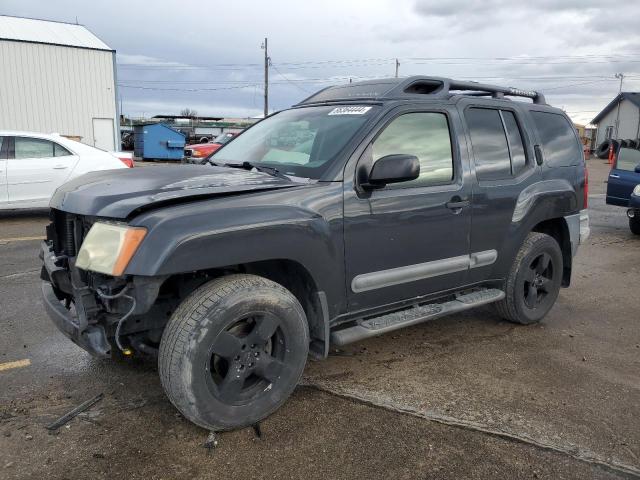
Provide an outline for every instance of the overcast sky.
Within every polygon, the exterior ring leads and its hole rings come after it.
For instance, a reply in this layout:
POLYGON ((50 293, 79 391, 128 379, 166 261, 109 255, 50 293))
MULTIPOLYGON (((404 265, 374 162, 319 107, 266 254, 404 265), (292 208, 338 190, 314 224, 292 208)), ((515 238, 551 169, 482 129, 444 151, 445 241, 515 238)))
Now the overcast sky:
POLYGON ((624 91, 640 91, 640 1, 564 0, 397 0, 337 1, 312 2, 285 0, 218 2, 189 0, 173 1, 0 0, 0 12, 4 14, 82 23, 117 52, 119 92, 125 114, 134 116, 175 113, 188 106, 202 115, 249 116, 262 114, 263 90, 263 37, 268 37, 271 66, 270 111, 285 108, 324 86, 354 79, 393 76, 396 58, 400 59, 400 76, 419 74, 445 76, 541 90, 552 104, 564 108, 576 122, 586 123, 617 94, 619 84, 615 72, 625 73, 624 91))

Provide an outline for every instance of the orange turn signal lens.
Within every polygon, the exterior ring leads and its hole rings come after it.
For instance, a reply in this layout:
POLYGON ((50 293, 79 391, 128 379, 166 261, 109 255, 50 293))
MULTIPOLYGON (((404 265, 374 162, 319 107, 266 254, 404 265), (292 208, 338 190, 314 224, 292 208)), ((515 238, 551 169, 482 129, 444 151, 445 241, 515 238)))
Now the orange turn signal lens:
POLYGON ((115 276, 121 276, 124 272, 130 261, 133 256, 146 235, 147 231, 145 228, 141 228, 129 227, 125 233, 123 242, 117 259, 114 265, 112 275, 115 276))

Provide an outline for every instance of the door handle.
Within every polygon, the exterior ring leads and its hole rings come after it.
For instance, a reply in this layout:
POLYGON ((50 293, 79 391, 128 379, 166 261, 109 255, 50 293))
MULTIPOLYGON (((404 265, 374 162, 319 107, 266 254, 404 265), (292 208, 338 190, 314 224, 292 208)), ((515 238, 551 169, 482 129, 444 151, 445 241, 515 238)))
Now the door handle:
POLYGON ((459 197, 453 197, 450 201, 445 204, 447 208, 453 210, 455 214, 456 213, 459 213, 462 209, 462 208, 466 207, 470 205, 470 201, 467 199, 462 199, 459 197))
POLYGON ((612 178, 618 179, 621 177, 618 175, 614 174, 610 174, 609 177, 612 178))
POLYGON ((52 168, 55 169, 65 169, 69 167, 66 165, 56 165, 52 168))

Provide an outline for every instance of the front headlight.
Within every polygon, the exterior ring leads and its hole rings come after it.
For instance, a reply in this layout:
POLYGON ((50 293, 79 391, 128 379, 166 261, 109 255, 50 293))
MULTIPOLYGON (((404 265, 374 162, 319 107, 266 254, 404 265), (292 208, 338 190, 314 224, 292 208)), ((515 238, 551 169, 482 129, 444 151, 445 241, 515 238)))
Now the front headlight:
POLYGON ((148 231, 142 227, 131 227, 121 224, 95 222, 89 231, 82 244, 76 260, 76 266, 84 270, 89 270, 114 276, 121 276, 148 231))
POLYGON ((204 155, 204 153, 202 151, 198 150, 193 150, 192 152, 192 156, 197 158, 199 157, 203 157, 204 155))
POLYGON ((633 191, 633 194, 637 196, 640 196, 640 184, 639 184, 637 185, 636 185, 633 191))

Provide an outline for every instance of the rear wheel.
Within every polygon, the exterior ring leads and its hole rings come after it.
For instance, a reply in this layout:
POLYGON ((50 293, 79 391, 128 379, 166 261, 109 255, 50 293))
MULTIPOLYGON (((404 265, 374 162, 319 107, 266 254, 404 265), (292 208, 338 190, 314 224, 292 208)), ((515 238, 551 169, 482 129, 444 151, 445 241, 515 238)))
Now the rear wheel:
POLYGON ((291 394, 302 375, 308 353, 309 335, 304 310, 296 298, 281 285, 261 277, 250 275, 231 275, 210 282, 197 289, 178 307, 165 328, 159 349, 159 368, 161 381, 167 395, 176 408, 187 418, 205 428, 216 431, 234 429, 254 424, 274 412, 291 394))
POLYGON ((632 233, 636 235, 640 235, 640 211, 636 211, 634 217, 630 217, 629 220, 629 227, 632 233))
POLYGON ((505 284, 505 298, 496 304, 497 311, 504 319, 521 324, 530 324, 538 322, 546 315, 556 301, 561 284, 563 264, 561 250, 556 240, 552 237, 543 233, 531 232, 526 238, 514 261, 505 284))

